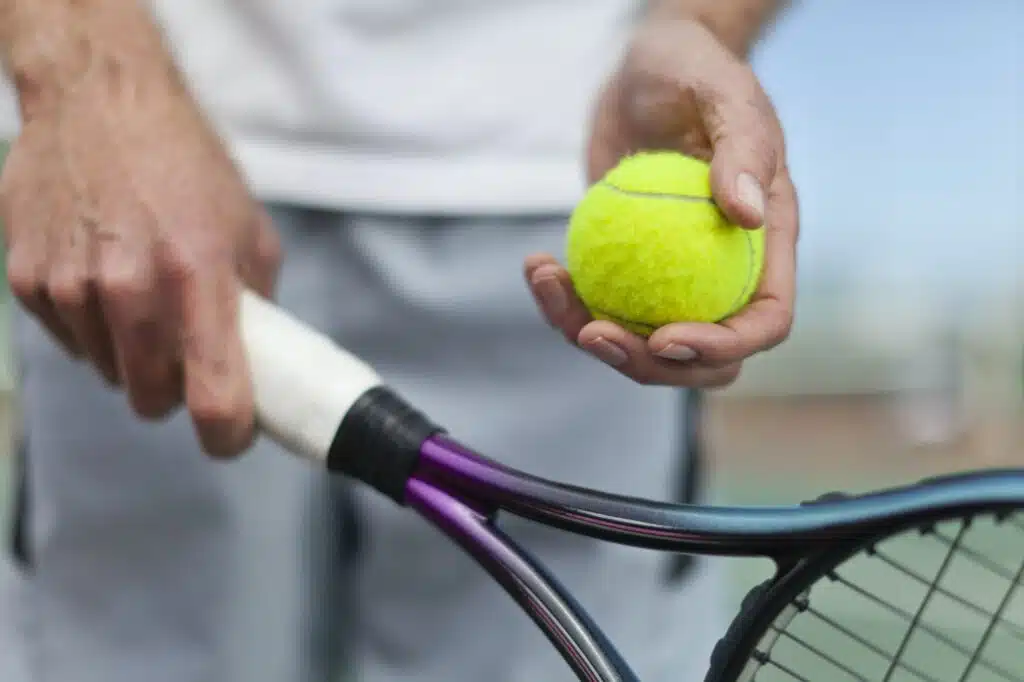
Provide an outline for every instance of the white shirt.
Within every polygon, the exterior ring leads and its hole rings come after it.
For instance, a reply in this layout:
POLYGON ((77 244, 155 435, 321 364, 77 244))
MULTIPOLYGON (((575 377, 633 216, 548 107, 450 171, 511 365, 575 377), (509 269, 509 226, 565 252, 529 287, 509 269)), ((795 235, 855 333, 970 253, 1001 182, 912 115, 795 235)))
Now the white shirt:
POLYGON ((641 0, 154 0, 153 8, 201 104, 227 140, 259 197, 340 209, 391 212, 523 213, 571 209, 583 190, 582 158, 593 103, 601 84, 615 66, 641 0))

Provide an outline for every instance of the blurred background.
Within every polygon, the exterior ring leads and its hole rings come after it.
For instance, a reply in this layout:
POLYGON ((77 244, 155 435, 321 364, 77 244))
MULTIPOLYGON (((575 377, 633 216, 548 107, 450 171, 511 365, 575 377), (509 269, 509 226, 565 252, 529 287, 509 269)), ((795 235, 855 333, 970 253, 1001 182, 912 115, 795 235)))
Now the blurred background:
MULTIPOLYGON (((707 398, 704 433, 714 500, 722 502, 794 502, 837 488, 856 490, 915 478, 938 471, 1024 465, 1024 9, 1020 0, 873 2, 799 2, 756 53, 756 69, 776 102, 787 131, 793 170, 802 200, 799 303, 794 334, 785 345, 752 361, 736 386, 707 398)), ((17 381, 9 334, 9 298, 5 294, 0 316, 0 381, 3 445, 9 443, 16 421, 17 381)), ((738 596, 756 575, 741 562, 732 562, 738 596)), ((0 457, 0 493, 5 491, 6 458, 0 457)), ((0 510, 10 501, 0 494, 0 510)))
POLYGON ((794 336, 784 346, 751 362, 739 385, 715 398, 710 431, 725 474, 742 476, 743 467, 777 468, 793 457, 795 467, 823 468, 833 484, 850 479, 827 474, 834 467, 885 479, 934 468, 953 469, 1021 463, 1024 378, 1024 10, 1015 0, 946 1, 931 3, 799 3, 757 53, 756 68, 779 108, 786 130, 802 208, 799 302, 794 336), (793 428, 780 427, 780 419, 794 420, 793 428))

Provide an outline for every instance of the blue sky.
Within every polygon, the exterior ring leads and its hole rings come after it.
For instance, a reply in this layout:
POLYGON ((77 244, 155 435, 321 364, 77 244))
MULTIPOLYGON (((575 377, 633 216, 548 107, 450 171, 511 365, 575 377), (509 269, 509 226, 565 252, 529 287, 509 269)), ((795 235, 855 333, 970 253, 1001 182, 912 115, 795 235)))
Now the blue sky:
POLYGON ((1005 287, 1024 262, 1024 0, 803 0, 794 7, 754 58, 759 75, 775 101, 786 126, 793 169, 801 193, 803 220, 801 271, 807 285, 826 276, 848 279, 901 280, 941 287, 1005 287))

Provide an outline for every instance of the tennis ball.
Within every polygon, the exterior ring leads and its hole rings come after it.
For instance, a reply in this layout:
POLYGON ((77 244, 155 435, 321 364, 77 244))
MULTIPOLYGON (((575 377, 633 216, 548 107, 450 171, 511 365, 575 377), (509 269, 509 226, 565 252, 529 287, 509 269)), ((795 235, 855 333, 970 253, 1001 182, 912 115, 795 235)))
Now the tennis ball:
POLYGON ((567 267, 578 295, 596 319, 608 319, 645 337, 661 326, 675 322, 719 322, 745 307, 758 285, 763 266, 764 229, 748 230, 730 223, 712 200, 709 164, 674 152, 643 152, 625 158, 600 181, 591 187, 572 214, 567 235, 567 267))

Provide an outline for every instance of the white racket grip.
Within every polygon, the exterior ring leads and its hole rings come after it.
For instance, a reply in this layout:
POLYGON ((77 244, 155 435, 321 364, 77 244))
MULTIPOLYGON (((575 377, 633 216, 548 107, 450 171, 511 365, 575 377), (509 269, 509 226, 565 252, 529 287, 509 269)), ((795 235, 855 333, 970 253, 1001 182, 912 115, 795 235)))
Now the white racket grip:
POLYGON ((365 392, 381 384, 381 380, 374 369, 356 356, 333 343, 328 337, 299 321, 279 307, 249 291, 244 291, 241 300, 241 329, 254 385, 257 423, 262 432, 296 455, 321 463, 325 461, 339 425, 355 403, 365 392))

